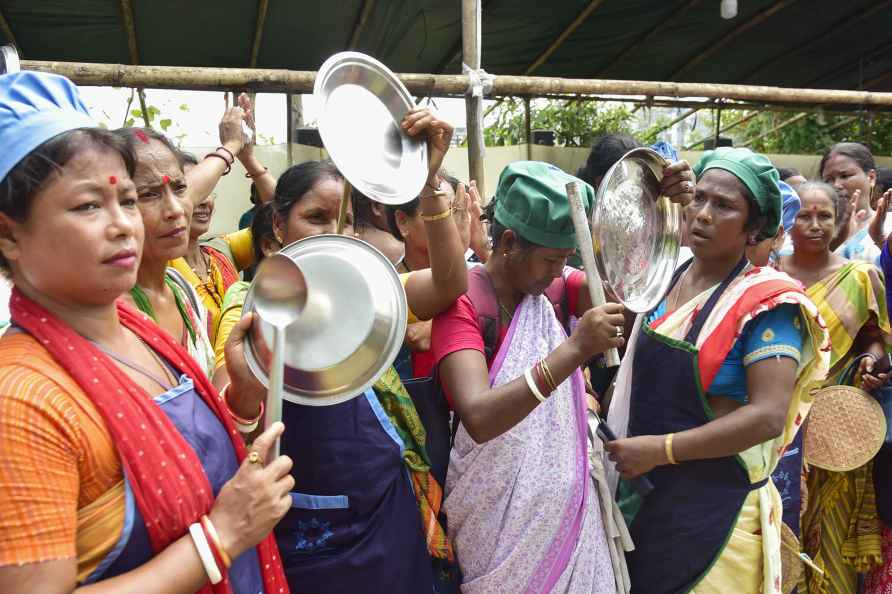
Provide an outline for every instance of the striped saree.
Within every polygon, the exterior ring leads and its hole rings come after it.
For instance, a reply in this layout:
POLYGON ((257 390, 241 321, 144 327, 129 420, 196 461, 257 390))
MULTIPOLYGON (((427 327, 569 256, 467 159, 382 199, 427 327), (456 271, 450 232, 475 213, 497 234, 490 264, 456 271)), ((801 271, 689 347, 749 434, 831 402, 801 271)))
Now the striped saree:
MULTIPOLYGON (((881 525, 878 519, 872 477, 872 462, 850 472, 833 472, 813 467, 808 470, 807 482, 809 501, 802 523, 803 547, 825 573, 824 577, 809 570, 806 578, 807 593, 812 594, 853 594, 858 591, 858 574, 866 572, 882 563, 881 546, 881 525)), ((883 280, 875 267, 864 262, 850 261, 838 271, 808 289, 807 293, 817 305, 830 333, 832 344, 830 370, 826 385, 838 385, 841 374, 858 353, 856 338, 865 325, 875 325, 887 336, 890 332, 890 324, 886 305, 883 280)))

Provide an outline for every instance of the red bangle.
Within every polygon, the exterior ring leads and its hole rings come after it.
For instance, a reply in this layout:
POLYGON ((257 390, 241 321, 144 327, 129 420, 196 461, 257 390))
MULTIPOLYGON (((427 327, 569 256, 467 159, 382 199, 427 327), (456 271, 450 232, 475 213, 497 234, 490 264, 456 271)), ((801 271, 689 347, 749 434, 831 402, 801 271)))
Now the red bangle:
POLYGON ((227 384, 221 391, 220 393, 228 412, 233 420, 238 424, 243 425, 251 425, 257 423, 264 414, 264 402, 260 402, 260 410, 257 416, 253 419, 245 419, 236 414, 232 409, 228 401, 228 390, 231 384, 227 384))
POLYGON ((208 517, 204 514, 200 519, 201 526, 218 566, 223 567, 228 570, 231 566, 231 559, 223 548, 216 530, 208 517))
POLYGON ((230 150, 223 146, 220 146, 215 149, 216 151, 220 151, 220 150, 224 151, 229 155, 230 159, 229 161, 230 165, 234 164, 235 160, 235 156, 230 150))
POLYGON ((231 170, 231 165, 230 161, 223 156, 215 152, 214 153, 210 153, 205 156, 205 159, 209 157, 215 157, 223 160, 226 165, 226 167, 222 175, 227 175, 231 170))

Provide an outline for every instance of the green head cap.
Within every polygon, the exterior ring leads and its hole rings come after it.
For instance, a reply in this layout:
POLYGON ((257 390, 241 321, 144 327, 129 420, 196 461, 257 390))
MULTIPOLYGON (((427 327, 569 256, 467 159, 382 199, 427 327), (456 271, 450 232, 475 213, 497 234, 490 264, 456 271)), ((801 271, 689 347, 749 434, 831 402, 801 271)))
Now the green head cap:
POLYGON ((508 165, 501 174, 495 198, 494 217, 499 224, 514 231, 526 240, 537 245, 553 248, 571 249, 576 247, 575 233, 566 192, 566 183, 578 181, 581 196, 587 215, 591 213, 595 192, 592 186, 548 163, 529 161, 520 161, 508 165))

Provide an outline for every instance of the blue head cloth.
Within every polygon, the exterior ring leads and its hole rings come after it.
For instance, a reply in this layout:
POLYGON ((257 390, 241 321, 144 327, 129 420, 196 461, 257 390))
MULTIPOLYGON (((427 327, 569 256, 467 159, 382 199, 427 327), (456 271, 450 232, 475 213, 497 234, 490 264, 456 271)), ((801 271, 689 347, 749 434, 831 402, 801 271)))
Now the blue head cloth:
POLYGON ((46 141, 62 133, 79 128, 95 128, 96 124, 91 117, 86 106, 80 98, 77 87, 68 79, 58 75, 25 71, 0 76, 0 174, 0 180, 4 179, 10 171, 31 152, 46 141))
POLYGON ((649 147, 654 150, 671 163, 678 161, 679 157, 677 150, 669 143, 665 141, 658 141, 649 147))
POLYGON ((785 182, 781 181, 777 183, 781 190, 782 210, 782 222, 785 232, 789 233, 793 225, 795 218, 801 207, 801 202, 800 198, 795 190, 785 182))

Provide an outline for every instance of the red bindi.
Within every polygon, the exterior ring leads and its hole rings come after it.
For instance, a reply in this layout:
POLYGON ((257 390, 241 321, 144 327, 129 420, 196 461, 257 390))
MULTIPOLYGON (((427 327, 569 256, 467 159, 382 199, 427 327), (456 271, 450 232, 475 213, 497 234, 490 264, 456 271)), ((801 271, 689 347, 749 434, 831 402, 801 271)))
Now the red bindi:
POLYGON ((163 176, 162 177, 162 182, 164 185, 168 185, 170 183, 170 179, 169 176, 165 175, 163 176))
POLYGON ((135 136, 141 141, 147 145, 150 141, 148 135, 144 132, 140 130, 136 130, 138 131, 135 131, 135 136))
POLYGON ((112 175, 113 176, 109 176, 109 180, 108 180, 110 185, 116 185, 117 181, 117 180, 116 176, 112 175))

